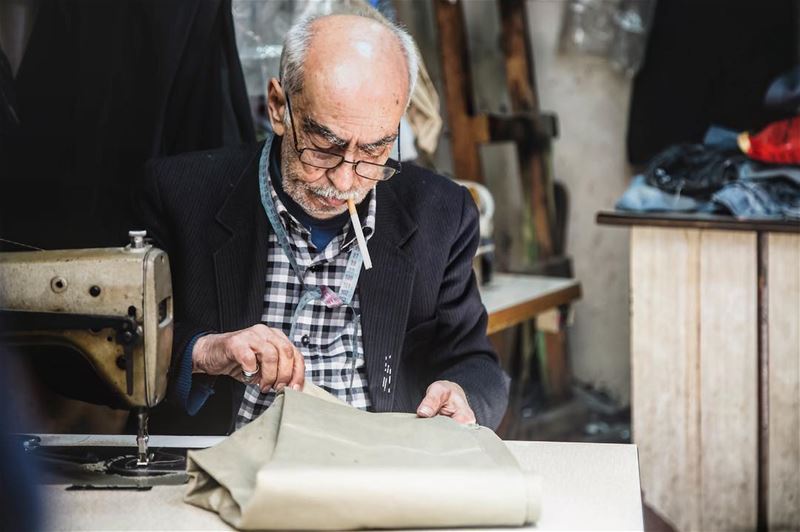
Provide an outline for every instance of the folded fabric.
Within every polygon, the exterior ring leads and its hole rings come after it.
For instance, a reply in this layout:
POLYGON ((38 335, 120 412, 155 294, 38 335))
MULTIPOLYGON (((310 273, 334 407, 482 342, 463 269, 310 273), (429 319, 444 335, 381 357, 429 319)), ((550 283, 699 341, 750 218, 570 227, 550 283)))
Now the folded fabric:
POLYGON ((703 212, 710 213, 715 211, 716 207, 712 202, 704 201, 678 193, 669 193, 648 184, 645 176, 640 174, 635 176, 629 186, 614 206, 618 210, 640 212, 703 212))
POLYGON ((184 501, 218 513, 229 524, 240 529, 300 529, 337 530, 344 529, 488 526, 520 526, 537 521, 541 494, 539 477, 523 472, 503 442, 489 429, 475 425, 463 426, 446 417, 419 418, 412 414, 363 412, 336 400, 308 383, 304 392, 285 390, 264 414, 214 447, 188 453, 187 468, 190 480, 184 501))
POLYGON ((788 178, 755 179, 738 181, 727 185, 712 196, 713 201, 723 206, 733 215, 739 218, 775 220, 800 220, 800 184, 788 178))

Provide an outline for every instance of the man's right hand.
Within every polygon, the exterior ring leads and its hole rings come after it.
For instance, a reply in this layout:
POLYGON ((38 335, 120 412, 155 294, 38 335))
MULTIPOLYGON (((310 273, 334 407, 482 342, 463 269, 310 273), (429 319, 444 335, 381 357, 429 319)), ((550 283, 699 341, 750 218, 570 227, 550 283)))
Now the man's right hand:
POLYGON ((199 338, 195 344, 192 352, 193 372, 215 375, 228 375, 245 383, 243 370, 250 372, 260 369, 250 383, 259 385, 263 393, 272 388, 279 392, 286 386, 299 390, 303 388, 305 367, 303 355, 291 342, 283 332, 260 323, 245 329, 227 333, 205 335, 199 338))

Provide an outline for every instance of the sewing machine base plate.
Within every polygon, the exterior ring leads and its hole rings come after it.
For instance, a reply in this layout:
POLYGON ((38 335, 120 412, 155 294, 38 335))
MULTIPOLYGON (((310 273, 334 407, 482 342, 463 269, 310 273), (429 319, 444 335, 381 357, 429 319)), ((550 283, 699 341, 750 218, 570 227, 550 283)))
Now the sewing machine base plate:
POLYGON ((151 458, 148 466, 136 466, 136 448, 87 446, 83 447, 53 447, 41 446, 27 452, 36 460, 41 476, 41 483, 46 484, 68 484, 85 489, 92 487, 108 489, 113 487, 126 488, 143 488, 155 485, 173 485, 187 483, 188 477, 185 471, 186 449, 170 449, 166 451, 151 448, 151 458))

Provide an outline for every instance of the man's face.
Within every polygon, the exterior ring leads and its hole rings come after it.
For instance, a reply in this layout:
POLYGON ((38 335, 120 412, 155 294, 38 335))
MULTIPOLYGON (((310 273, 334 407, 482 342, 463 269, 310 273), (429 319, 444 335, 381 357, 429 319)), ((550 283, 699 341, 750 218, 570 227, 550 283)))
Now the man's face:
POLYGON ((288 127, 297 129, 285 133, 281 148, 281 161, 284 191, 310 215, 319 219, 326 219, 347 211, 347 200, 351 199, 356 203, 361 203, 377 182, 359 175, 353 164, 343 162, 333 169, 324 169, 301 161, 297 150, 310 149, 342 156, 347 161, 364 161, 383 165, 388 159, 397 131, 396 126, 385 120, 342 118, 338 120, 322 111, 317 116, 324 116, 321 120, 303 111, 313 106, 298 105, 298 102, 306 103, 302 97, 292 101, 292 115, 288 127))
POLYGON ((314 35, 304 61, 302 89, 288 95, 293 116, 288 120, 286 93, 276 78, 270 81, 268 99, 269 115, 275 134, 282 136, 281 159, 284 190, 310 215, 321 219, 333 217, 346 211, 348 198, 360 203, 377 182, 358 175, 354 170, 354 165, 344 162, 331 169, 322 169, 301 162, 295 147, 293 129, 297 137, 297 149, 316 149, 340 155, 347 161, 364 161, 383 164, 387 161, 408 96, 408 72, 405 57, 397 39, 382 26, 363 17, 345 16, 330 16, 314 22, 314 35))

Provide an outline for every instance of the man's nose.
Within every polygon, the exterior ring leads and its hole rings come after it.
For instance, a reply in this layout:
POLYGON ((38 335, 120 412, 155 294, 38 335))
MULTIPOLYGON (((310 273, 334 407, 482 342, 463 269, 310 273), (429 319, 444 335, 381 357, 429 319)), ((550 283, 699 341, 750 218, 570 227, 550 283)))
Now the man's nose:
POLYGON ((327 174, 328 178, 337 190, 344 192, 350 191, 356 184, 359 177, 354 171, 355 165, 346 161, 344 161, 336 167, 328 171, 327 174))

